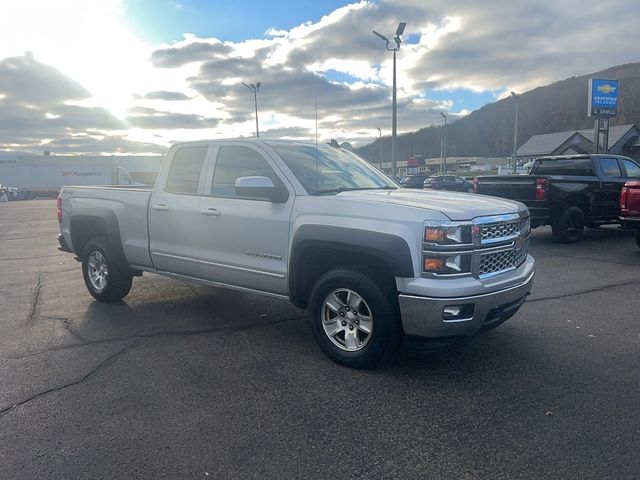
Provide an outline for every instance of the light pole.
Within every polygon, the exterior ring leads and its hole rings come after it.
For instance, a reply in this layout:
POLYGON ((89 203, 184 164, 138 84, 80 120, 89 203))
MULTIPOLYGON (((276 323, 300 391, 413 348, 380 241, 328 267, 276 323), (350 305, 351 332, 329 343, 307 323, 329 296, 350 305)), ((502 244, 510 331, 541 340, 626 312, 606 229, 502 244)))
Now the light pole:
POLYGON ((373 34, 386 42, 386 49, 393 52, 393 82, 392 105, 392 136, 391 149, 392 171, 392 176, 395 180, 397 172, 397 166, 395 154, 395 150, 397 137, 397 128, 396 81, 396 54, 400 47, 401 43, 401 37, 406 26, 406 22, 400 22, 397 28, 394 38, 395 47, 390 48, 390 40, 374 30, 373 34))
POLYGON ((443 168, 443 173, 447 173, 447 162, 446 139, 447 117, 444 113, 440 112, 440 114, 444 119, 444 124, 442 132, 441 143, 441 156, 443 168))
POLYGON ((244 86, 248 88, 254 95, 255 114, 256 128, 256 138, 259 138, 258 116, 257 97, 257 93, 261 85, 261 82, 257 82, 256 84, 251 84, 249 85, 243 82, 241 82, 244 86))
POLYGON ((515 103, 514 120, 513 146, 513 162, 512 173, 516 175, 517 155, 517 140, 518 118, 518 95, 512 91, 510 93, 513 98, 515 103))
POLYGON ((381 129, 378 125, 377 129, 379 130, 379 167, 380 171, 383 171, 382 162, 382 144, 381 142, 382 138, 382 134, 381 129))

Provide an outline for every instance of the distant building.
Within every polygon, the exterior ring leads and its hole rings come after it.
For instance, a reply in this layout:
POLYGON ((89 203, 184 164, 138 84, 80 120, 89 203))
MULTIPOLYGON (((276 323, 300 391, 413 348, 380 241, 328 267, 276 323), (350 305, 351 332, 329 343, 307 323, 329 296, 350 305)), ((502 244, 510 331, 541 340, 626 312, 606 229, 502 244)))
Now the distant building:
MULTIPOLYGON (((537 135, 533 136, 517 150, 518 163, 522 164, 541 156, 556 155, 566 155, 592 153, 594 149, 593 141, 594 129, 586 129, 537 135)), ((640 129, 634 124, 611 126, 609 134, 609 154, 624 155, 640 160, 640 129)))
MULTIPOLYGON (((477 171, 495 170, 500 166, 508 165, 509 161, 509 157, 447 157, 447 171, 462 174, 477 171)), ((399 177, 410 174, 426 172, 434 174, 441 173, 443 169, 443 159, 438 157, 434 158, 423 159, 420 155, 414 155, 408 160, 401 160, 397 162, 397 169, 399 177)), ((382 163, 382 170, 387 173, 391 173, 392 164, 389 160, 382 163)), ((374 165, 379 166, 379 162, 372 162, 374 165)))

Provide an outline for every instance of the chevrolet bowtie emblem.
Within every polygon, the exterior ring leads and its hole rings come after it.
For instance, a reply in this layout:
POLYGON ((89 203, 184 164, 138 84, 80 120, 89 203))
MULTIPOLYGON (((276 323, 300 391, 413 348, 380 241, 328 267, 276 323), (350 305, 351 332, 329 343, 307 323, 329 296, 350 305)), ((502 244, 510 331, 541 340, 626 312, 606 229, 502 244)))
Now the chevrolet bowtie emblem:
POLYGON ((615 92, 617 88, 609 84, 602 84, 604 85, 600 85, 597 87, 597 91, 601 93, 608 94, 615 92))

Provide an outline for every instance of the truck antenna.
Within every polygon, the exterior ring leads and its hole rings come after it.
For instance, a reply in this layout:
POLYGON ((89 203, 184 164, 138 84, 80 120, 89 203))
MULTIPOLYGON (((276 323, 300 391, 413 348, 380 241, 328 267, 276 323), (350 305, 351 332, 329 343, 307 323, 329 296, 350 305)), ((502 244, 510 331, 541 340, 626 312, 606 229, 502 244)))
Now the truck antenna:
POLYGON ((316 195, 319 188, 319 183, 318 160, 318 98, 316 95, 315 104, 315 156, 316 178, 316 195))

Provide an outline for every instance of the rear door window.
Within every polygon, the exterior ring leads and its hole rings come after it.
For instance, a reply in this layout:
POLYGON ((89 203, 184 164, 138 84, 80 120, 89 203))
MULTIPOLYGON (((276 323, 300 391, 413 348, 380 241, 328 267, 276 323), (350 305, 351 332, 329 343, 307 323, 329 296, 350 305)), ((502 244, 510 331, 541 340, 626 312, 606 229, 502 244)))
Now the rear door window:
POLYGON ((640 166, 639 166, 635 163, 627 159, 623 159, 622 161, 624 169, 626 173, 626 177, 631 178, 640 178, 640 166))
POLYGON ((202 169, 207 152, 208 147, 204 146, 198 146, 196 147, 184 147, 180 148, 175 152, 168 175, 165 189, 171 193, 186 194, 196 194, 198 190, 198 186, 202 169))
POLYGON ((598 163, 603 176, 611 178, 618 178, 623 177, 618 162, 615 158, 598 158, 598 163))

